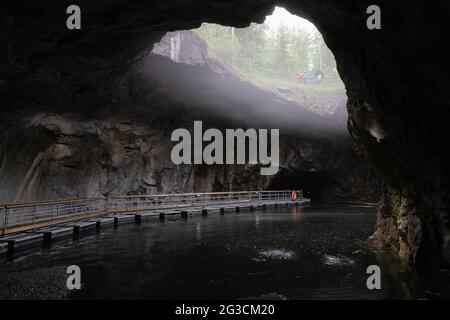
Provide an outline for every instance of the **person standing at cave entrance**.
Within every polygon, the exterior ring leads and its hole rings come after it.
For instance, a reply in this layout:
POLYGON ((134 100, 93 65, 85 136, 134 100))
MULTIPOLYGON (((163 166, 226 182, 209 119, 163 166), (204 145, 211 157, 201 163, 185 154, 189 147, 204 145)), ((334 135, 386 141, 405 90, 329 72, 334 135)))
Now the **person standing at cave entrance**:
POLYGON ((297 72, 297 79, 299 83, 304 83, 304 73, 302 69, 299 69, 297 72))

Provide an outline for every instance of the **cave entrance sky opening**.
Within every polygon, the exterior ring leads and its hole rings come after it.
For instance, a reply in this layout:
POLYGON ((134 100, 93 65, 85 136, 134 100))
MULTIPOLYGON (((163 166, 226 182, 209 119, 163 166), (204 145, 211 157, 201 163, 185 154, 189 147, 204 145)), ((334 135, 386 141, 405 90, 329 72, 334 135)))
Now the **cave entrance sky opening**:
POLYGON ((282 84, 295 87, 318 84, 327 85, 331 88, 335 86, 340 90, 343 85, 338 74, 334 57, 332 53, 325 44, 321 34, 313 24, 307 20, 291 14, 284 8, 276 7, 272 15, 267 16, 263 24, 252 23, 249 27, 244 28, 226 27, 218 25, 205 23, 199 28, 194 30, 208 45, 208 50, 211 55, 229 64, 248 77, 258 83, 276 86, 282 84))
POLYGON ((169 32, 161 42, 155 45, 153 53, 166 55, 173 61, 181 63, 194 64, 201 62, 199 57, 198 46, 194 43, 198 39, 206 44, 207 60, 215 62, 227 67, 228 71, 262 88, 289 100, 297 102, 304 107, 309 108, 318 113, 332 115, 340 103, 346 99, 344 85, 337 71, 336 62, 334 56, 325 43, 322 36, 316 27, 309 21, 290 13, 286 9, 276 6, 273 12, 262 24, 252 23, 247 28, 239 28, 207 23, 203 23, 200 28, 190 30, 191 36, 187 35, 185 31, 169 32))

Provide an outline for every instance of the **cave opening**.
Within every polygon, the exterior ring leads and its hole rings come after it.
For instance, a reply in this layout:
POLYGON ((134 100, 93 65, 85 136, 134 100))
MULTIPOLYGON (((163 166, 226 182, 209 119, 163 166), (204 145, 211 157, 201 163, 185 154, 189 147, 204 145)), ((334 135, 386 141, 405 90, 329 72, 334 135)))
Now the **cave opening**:
POLYGON ((270 190, 304 190, 304 197, 310 198, 313 202, 322 201, 325 199, 329 199, 326 194, 322 194, 327 191, 329 185, 334 183, 332 173, 324 172, 311 172, 299 170, 291 171, 282 168, 279 173, 272 179, 268 188, 270 190))
MULTIPOLYGON (((281 134, 280 172, 266 179, 249 174, 246 184, 241 179, 214 178, 214 191, 219 184, 223 190, 239 189, 244 190, 250 186, 267 189, 304 189, 307 194, 319 201, 359 201, 376 202, 378 195, 378 180, 368 165, 365 157, 354 150, 347 127, 346 90, 337 70, 335 58, 317 28, 309 21, 292 14, 282 7, 275 7, 274 11, 261 24, 253 23, 243 28, 206 23, 193 30, 167 32, 153 47, 147 61, 159 61, 142 66, 144 72, 155 82, 160 82, 164 90, 171 90, 173 99, 195 108, 188 108, 191 117, 202 120, 211 126, 254 128, 280 128, 281 134), (358 182, 364 175, 365 183, 358 182)), ((250 167, 240 171, 253 171, 250 167)))

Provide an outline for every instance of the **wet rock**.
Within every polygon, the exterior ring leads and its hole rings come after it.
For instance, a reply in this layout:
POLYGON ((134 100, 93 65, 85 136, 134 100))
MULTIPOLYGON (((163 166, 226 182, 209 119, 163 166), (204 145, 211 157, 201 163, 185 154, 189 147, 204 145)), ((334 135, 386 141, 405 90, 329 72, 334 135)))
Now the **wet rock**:
POLYGON ((169 32, 157 43, 153 46, 152 53, 168 57, 174 62, 192 65, 200 64, 201 65, 206 63, 206 57, 208 52, 206 43, 198 37, 191 31, 178 31, 174 32, 169 32))
POLYGON ((62 144, 57 144, 54 146, 53 153, 53 160, 63 160, 72 157, 73 153, 72 148, 71 150, 70 146, 62 144))

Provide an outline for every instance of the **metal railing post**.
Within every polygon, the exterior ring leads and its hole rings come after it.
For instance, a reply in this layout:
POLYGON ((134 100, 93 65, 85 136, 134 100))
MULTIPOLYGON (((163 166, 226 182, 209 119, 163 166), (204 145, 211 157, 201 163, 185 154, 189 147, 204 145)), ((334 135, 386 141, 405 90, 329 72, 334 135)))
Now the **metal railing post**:
POLYGON ((36 206, 33 206, 33 224, 36 224, 36 213, 37 209, 36 206))
POLYGON ((7 226, 8 220, 8 215, 9 211, 7 207, 5 205, 4 209, 5 211, 4 224, 2 232, 2 236, 4 236, 6 233, 7 226))

